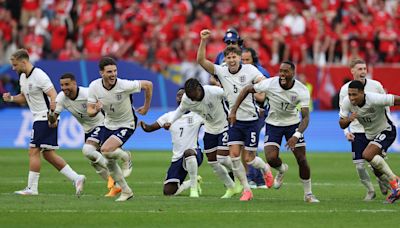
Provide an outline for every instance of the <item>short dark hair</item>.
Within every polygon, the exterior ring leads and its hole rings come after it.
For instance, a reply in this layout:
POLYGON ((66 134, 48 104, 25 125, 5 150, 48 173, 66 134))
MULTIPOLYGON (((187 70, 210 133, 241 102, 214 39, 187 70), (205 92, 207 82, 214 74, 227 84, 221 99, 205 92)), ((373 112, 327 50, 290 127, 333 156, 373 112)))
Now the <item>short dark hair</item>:
POLYGON ((251 55, 253 62, 253 64, 258 64, 259 62, 258 56, 256 51, 252 48, 248 47, 250 48, 244 48, 242 49, 242 53, 247 52, 249 52, 251 55))
POLYGON ((352 68, 354 67, 358 64, 366 64, 366 62, 362 59, 356 58, 351 60, 349 65, 351 69, 352 68))
POLYGON ((281 63, 290 65, 290 67, 293 71, 294 73, 295 71, 295 64, 293 62, 289 61, 284 61, 281 63))
POLYGON ((29 60, 29 55, 27 50, 25 49, 20 49, 18 50, 12 54, 10 59, 12 60, 15 59, 13 60, 18 60, 18 61, 23 59, 28 60, 29 60))
POLYGON ((358 89, 360 91, 364 91, 364 85, 361 81, 357 80, 354 80, 350 82, 348 88, 351 89, 349 88, 358 89))
POLYGON ((71 73, 65 73, 59 78, 62 79, 70 79, 72 81, 76 81, 76 80, 75 76, 71 73))
POLYGON ((223 52, 224 56, 226 56, 231 53, 234 53, 240 56, 241 56, 242 52, 242 51, 239 47, 233 46, 229 46, 225 48, 223 52))
POLYGON ((185 82, 184 89, 186 93, 192 91, 194 91, 197 87, 202 86, 200 82, 195 78, 190 78, 185 82))
POLYGON ((100 70, 104 70, 104 67, 110 65, 117 65, 115 60, 113 58, 106 56, 107 57, 102 57, 100 61, 99 62, 99 68, 100 70))

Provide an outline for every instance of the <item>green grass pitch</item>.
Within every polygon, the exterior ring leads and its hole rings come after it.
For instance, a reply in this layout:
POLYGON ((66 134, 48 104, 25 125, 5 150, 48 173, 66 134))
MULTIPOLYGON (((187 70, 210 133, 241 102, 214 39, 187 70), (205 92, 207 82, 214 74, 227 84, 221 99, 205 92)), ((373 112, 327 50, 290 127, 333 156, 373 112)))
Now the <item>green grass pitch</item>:
MULTIPOLYGON (((283 160, 289 164, 289 169, 281 189, 254 189, 254 200, 247 202, 240 202, 238 196, 225 200, 220 199, 225 190, 205 160, 199 171, 204 181, 202 185, 203 193, 199 199, 188 198, 188 191, 177 197, 166 197, 162 195, 163 180, 170 161, 171 153, 158 151, 133 151, 134 165, 132 175, 126 179, 134 191, 135 197, 127 202, 117 203, 113 199, 102 197, 107 192, 106 184, 94 171, 78 150, 60 150, 59 152, 75 170, 86 175, 87 179, 83 197, 77 198, 74 194, 74 188, 68 180, 42 159, 42 167, 39 185, 39 196, 14 196, 13 191, 23 189, 26 185, 28 170, 28 150, 4 149, 0 152, 0 227, 7 227, 207 227, 366 227, 395 227, 398 222, 397 216, 400 215, 400 202, 391 205, 383 203, 384 198, 381 194, 374 178, 373 182, 378 196, 373 202, 362 202, 365 191, 359 181, 349 153, 308 153, 308 158, 311 168, 314 194, 321 200, 320 204, 306 204, 303 200, 303 189, 298 177, 298 169, 293 155, 287 152, 281 154, 283 160)), ((400 154, 390 153, 388 162, 396 173, 400 173, 400 154)))

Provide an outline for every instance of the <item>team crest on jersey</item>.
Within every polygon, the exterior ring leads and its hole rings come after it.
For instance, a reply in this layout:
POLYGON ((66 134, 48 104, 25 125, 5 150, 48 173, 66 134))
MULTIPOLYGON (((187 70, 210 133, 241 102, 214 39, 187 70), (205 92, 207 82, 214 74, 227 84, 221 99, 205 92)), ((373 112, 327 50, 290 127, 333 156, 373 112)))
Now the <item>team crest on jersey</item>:
POLYGON ((291 96, 291 102, 295 102, 297 100, 297 96, 291 96))
POLYGON ((122 95, 121 94, 117 94, 116 97, 116 98, 119 102, 122 98, 122 95))
POLYGON ((212 103, 208 103, 207 105, 210 110, 214 109, 213 108, 213 104, 212 103))
POLYGON ((242 75, 239 77, 240 83, 244 83, 246 79, 246 76, 244 75, 242 75))
POLYGON ((33 86, 32 84, 29 84, 28 87, 29 90, 32 90, 33 86))
POLYGON ((369 113, 374 113, 376 110, 372 107, 371 106, 368 110, 369 113))
POLYGON ((188 117, 188 124, 193 124, 193 117, 188 117))
POLYGON ((87 109, 87 105, 84 103, 85 104, 81 104, 83 109, 87 109))

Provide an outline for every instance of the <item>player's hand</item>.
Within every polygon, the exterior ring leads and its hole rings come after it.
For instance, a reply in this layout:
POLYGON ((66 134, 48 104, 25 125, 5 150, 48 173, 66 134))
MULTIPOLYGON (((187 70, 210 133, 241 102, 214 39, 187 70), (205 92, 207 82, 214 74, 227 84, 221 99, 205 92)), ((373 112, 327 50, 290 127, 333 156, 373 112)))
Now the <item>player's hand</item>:
POLYGON ((150 129, 149 131, 148 126, 145 122, 141 121, 139 123, 142 129, 146 132, 150 132, 150 129))
POLYGON ((202 40, 207 40, 211 35, 211 31, 207 29, 205 29, 200 32, 200 36, 202 40))
POLYGON ((351 113, 351 115, 349 116, 349 120, 352 122, 353 121, 357 118, 358 114, 357 116, 357 112, 355 112, 351 113))
POLYGON ((11 102, 11 98, 12 100, 11 96, 12 97, 10 93, 3 93, 3 100, 6 102, 11 102))
POLYGON ((169 130, 171 126, 171 123, 166 123, 162 126, 165 130, 169 130))
POLYGON ((99 101, 97 101, 95 105, 95 108, 97 112, 100 112, 103 107, 103 104, 99 101))
POLYGON ((139 114, 144 115, 146 115, 148 111, 149 108, 148 108, 144 106, 141 107, 137 109, 139 110, 137 110, 139 114))
POLYGON ((354 134, 350 132, 346 134, 346 139, 351 142, 353 142, 355 138, 354 134))
POLYGON ((292 136, 287 142, 285 145, 286 148, 291 150, 292 151, 294 150, 295 146, 298 141, 298 138, 294 136, 292 136))
POLYGON ((229 121, 231 128, 236 122, 236 113, 231 112, 228 117, 228 121, 229 121))
POLYGON ((52 124, 49 120, 48 122, 48 126, 51 128, 57 128, 58 124, 58 121, 56 121, 53 123, 52 124))

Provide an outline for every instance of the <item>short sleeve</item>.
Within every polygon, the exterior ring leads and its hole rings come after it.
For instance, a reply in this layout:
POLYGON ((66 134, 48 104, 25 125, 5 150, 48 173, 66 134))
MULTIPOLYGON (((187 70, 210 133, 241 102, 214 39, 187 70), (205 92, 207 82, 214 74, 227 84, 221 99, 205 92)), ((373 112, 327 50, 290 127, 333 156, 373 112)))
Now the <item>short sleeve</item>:
POLYGON ((299 101, 300 107, 309 107, 310 103, 310 93, 308 89, 306 88, 304 88, 301 93, 299 97, 299 101))
POLYGON ((38 75, 36 82, 38 87, 45 93, 47 93, 51 88, 55 88, 54 87, 50 79, 47 74, 43 71, 36 75, 38 75))
POLYGON ((339 116, 342 118, 347 118, 350 112, 350 107, 349 109, 350 102, 347 96, 343 99, 342 105, 340 105, 340 109, 339 116))
POLYGON ((55 113, 61 114, 60 113, 63 111, 64 107, 64 102, 65 96, 63 92, 61 92, 57 95, 56 100, 56 106, 55 113))
POLYGON ((265 79, 253 85, 254 90, 258 93, 259 92, 267 92, 269 86, 271 82, 271 79, 265 79))
POLYGON ((94 104, 97 103, 96 90, 95 85, 95 81, 93 82, 89 85, 88 94, 88 103, 94 104))
POLYGON ((137 93, 141 91, 141 85, 139 80, 130 80, 118 79, 121 80, 121 88, 125 91, 131 94, 132 93, 137 93))
POLYGON ((214 64, 214 75, 216 75, 218 77, 222 75, 223 75, 223 67, 219 65, 214 64))
POLYGON ((159 125, 161 128, 165 123, 169 123, 171 122, 170 117, 171 112, 167 112, 169 113, 166 113, 159 117, 156 121, 159 125))

